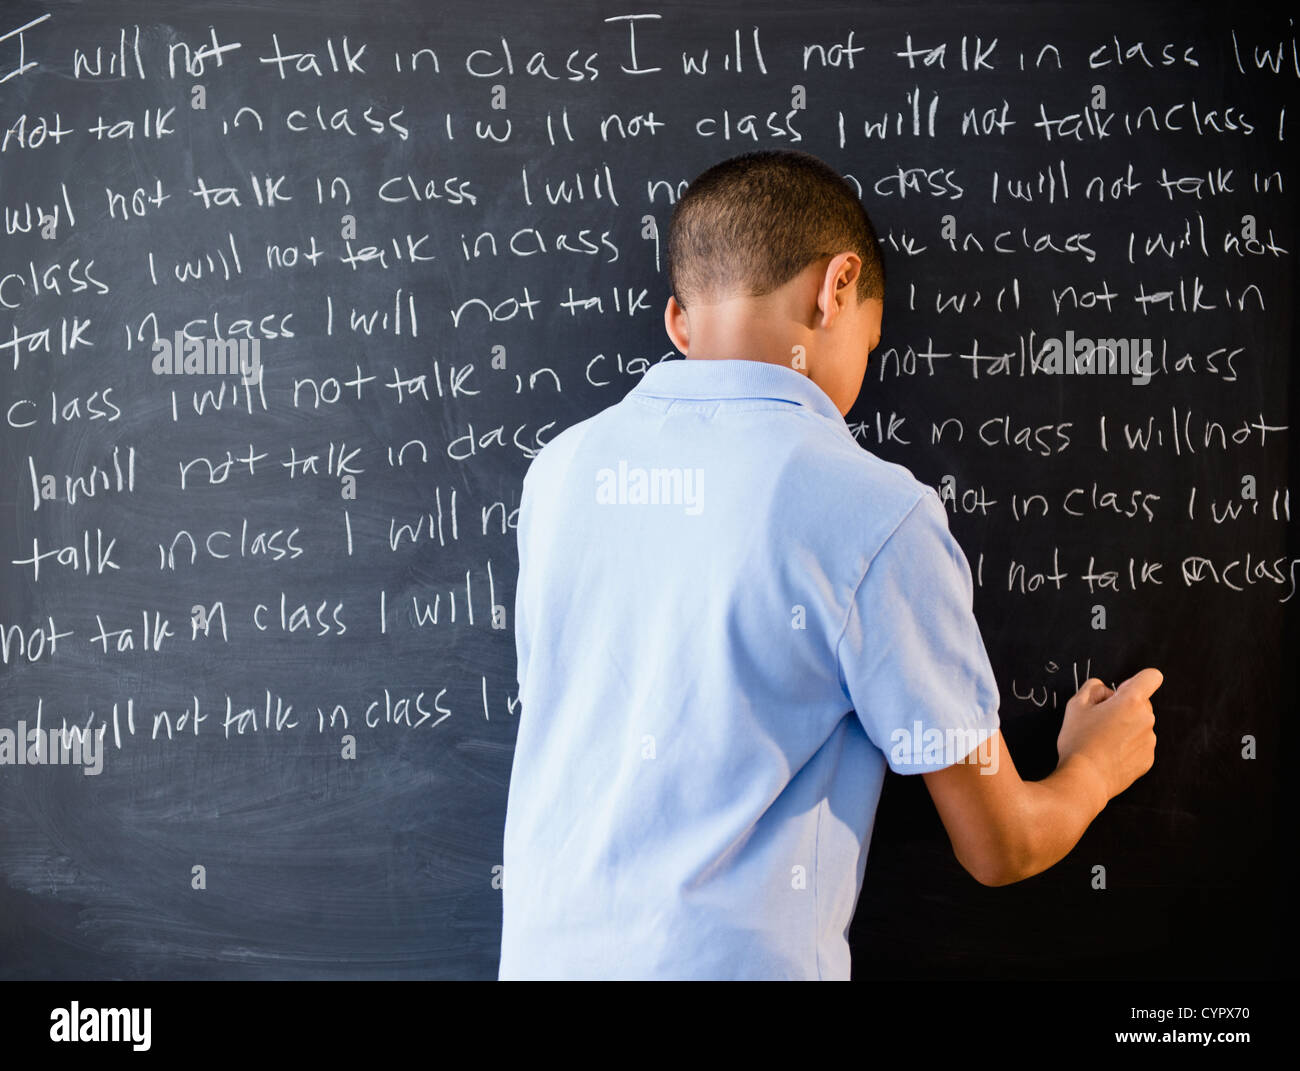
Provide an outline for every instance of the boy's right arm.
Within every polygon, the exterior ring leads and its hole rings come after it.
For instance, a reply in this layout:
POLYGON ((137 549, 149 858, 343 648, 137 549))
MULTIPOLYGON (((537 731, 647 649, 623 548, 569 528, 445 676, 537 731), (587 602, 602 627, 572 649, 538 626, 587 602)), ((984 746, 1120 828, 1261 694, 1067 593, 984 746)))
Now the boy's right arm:
POLYGON ((1112 691, 1098 679, 1089 679, 1067 705, 1058 741, 1059 766, 1049 777, 1037 782, 1021 781, 1000 732, 965 760, 923 776, 959 861, 982 885, 1002 886, 1035 875, 1064 858, 1108 802, 1150 769, 1154 761, 1154 715, 1150 697, 1164 679, 1158 670, 1147 667, 1112 691))

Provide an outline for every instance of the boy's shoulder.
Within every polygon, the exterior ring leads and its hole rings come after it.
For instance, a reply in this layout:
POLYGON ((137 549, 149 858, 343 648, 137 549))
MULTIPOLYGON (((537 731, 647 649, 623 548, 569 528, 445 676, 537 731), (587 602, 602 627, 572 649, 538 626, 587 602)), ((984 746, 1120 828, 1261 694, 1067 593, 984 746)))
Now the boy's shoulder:
POLYGON ((554 470, 556 466, 562 468, 574 457, 583 438, 590 428, 607 419, 612 410, 616 409, 618 405, 613 405, 564 428, 547 439, 533 454, 524 475, 525 484, 532 481, 548 470, 554 470))
POLYGON ((802 457, 796 468, 817 473, 817 478, 810 481, 816 494, 829 501, 831 514, 840 530, 865 532, 875 530, 888 533, 927 495, 937 496, 934 488, 920 481, 907 466, 880 457, 858 443, 846 426, 837 426, 825 417, 809 414, 821 427, 800 442, 797 448, 802 457))
POLYGON ((847 427, 834 429, 827 420, 826 435, 819 437, 819 446, 824 448, 827 460, 834 459, 841 476, 857 485, 872 488, 886 494, 915 501, 925 490, 933 490, 917 479, 911 470, 905 465, 882 458, 857 442, 847 427))

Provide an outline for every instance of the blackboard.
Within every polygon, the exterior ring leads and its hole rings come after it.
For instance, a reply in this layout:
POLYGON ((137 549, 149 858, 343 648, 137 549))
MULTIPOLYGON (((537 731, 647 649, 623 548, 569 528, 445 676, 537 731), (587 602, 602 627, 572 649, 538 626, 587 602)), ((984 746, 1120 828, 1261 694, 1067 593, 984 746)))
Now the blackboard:
POLYGON ((620 399, 651 363, 677 357, 663 331, 664 237, 676 195, 711 162, 755 148, 800 147, 836 166, 860 191, 885 245, 890 277, 882 339, 849 422, 861 444, 939 488, 977 579, 975 605, 1002 691, 1002 726, 1024 777, 1050 773, 1063 704, 1087 674, 1116 682, 1146 664, 1160 666, 1157 767, 1104 813, 1061 865, 1014 888, 985 889, 960 870, 918 777, 888 781, 851 937, 855 977, 1242 977, 1280 970, 1293 851, 1282 770, 1296 705, 1295 383, 1295 137, 1300 70, 1294 26, 1216 4, 689 3, 71 3, 5 4, 0 32, 0 293, 3 729, 79 727, 103 742, 99 765, 0 764, 0 974, 28 978, 494 978, 499 950, 501 836, 518 709, 512 626, 519 485, 531 455, 558 431, 620 399), (1149 342, 1153 374, 1059 374, 1044 363, 1050 338, 1149 342), (156 370, 200 340, 203 362, 242 351, 247 375, 156 370))

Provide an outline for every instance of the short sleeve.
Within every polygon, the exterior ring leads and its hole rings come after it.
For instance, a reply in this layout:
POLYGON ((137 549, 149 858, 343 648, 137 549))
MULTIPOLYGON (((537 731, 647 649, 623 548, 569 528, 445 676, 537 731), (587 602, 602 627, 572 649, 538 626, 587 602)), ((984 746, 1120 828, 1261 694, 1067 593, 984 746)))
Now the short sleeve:
POLYGON ((837 649, 842 684, 869 739, 884 753, 891 769, 900 774, 932 772, 958 762, 998 731, 1000 695, 973 610, 973 580, 965 555, 949 531, 946 513, 936 493, 929 487, 871 560, 855 593, 837 649))

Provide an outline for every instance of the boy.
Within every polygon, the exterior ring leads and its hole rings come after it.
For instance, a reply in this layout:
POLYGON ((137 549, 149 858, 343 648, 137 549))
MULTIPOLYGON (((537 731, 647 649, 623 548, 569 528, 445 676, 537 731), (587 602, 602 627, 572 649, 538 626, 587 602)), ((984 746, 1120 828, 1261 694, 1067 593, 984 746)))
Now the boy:
POLYGON ((859 447, 844 421, 880 336, 885 276, 877 236, 852 187, 821 160, 797 151, 762 151, 729 159, 700 174, 675 207, 668 239, 667 335, 686 358, 655 364, 623 401, 555 436, 533 460, 524 480, 518 529, 520 563, 515 618, 521 710, 505 827, 501 978, 849 979, 848 935, 885 770, 923 775, 961 864, 983 885, 1003 885, 1037 873, 1063 858, 1107 802, 1150 768, 1155 755, 1151 696, 1162 675, 1146 668, 1114 690, 1090 679, 1066 706, 1056 772, 1041 782, 1021 782, 999 732, 998 691, 972 611, 972 576, 935 491, 859 447))

